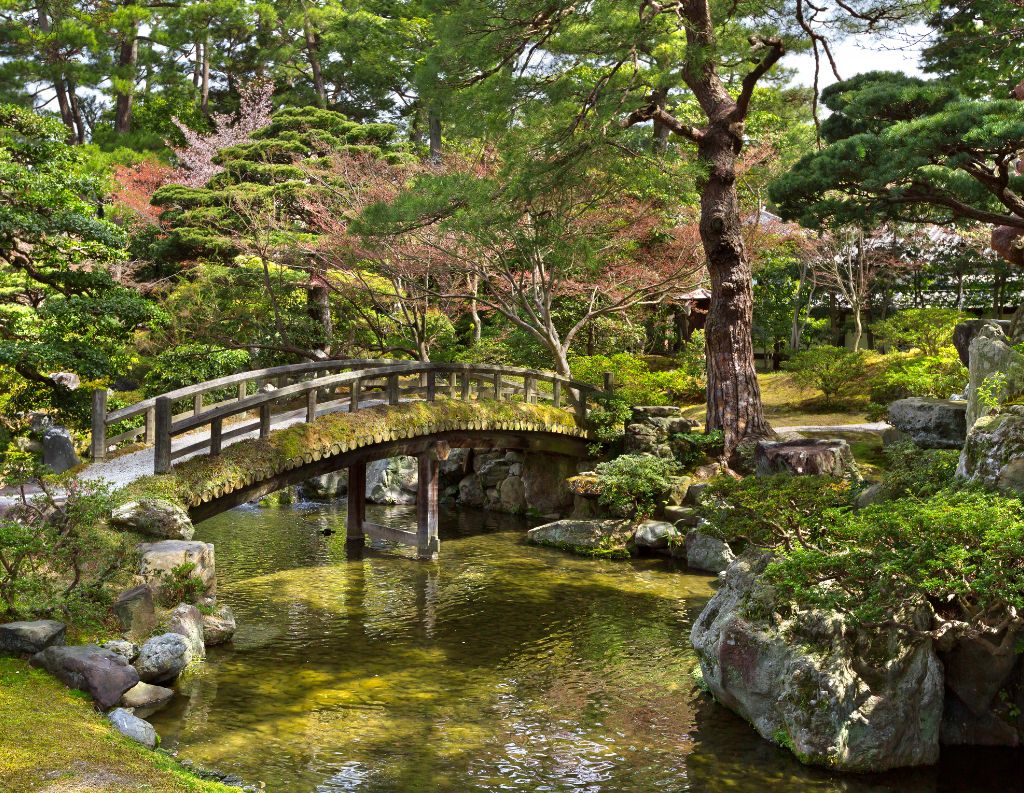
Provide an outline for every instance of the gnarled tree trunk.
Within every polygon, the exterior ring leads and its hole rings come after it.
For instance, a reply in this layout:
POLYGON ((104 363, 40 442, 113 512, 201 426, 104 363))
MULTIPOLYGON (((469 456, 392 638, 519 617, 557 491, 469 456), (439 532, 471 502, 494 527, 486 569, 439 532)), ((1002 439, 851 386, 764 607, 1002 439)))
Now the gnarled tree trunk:
POLYGON ((706 181, 701 192, 700 232, 708 264, 712 293, 706 328, 708 391, 706 425, 708 430, 722 429, 725 435, 725 449, 730 452, 743 438, 769 436, 773 431, 764 416, 756 372, 752 335, 752 271, 744 246, 736 184, 735 166, 741 143, 728 120, 723 118, 707 128, 698 146, 700 159, 707 169, 706 181))

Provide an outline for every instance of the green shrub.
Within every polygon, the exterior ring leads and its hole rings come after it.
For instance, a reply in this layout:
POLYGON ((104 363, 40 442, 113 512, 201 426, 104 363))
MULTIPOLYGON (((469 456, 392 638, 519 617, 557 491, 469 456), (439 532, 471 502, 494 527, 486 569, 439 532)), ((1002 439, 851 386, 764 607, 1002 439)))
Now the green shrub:
POLYGON ((184 562, 171 569, 161 582, 161 604, 168 607, 174 606, 181 603, 195 604, 206 590, 203 581, 195 575, 196 564, 191 562, 184 562))
POLYGON ((0 519, 0 610, 11 617, 58 616, 78 624, 100 622, 105 616, 115 588, 133 553, 133 543, 128 535, 111 531, 104 526, 112 504, 110 491, 103 483, 49 478, 26 454, 15 453, 6 455, 0 477, 3 484, 9 486, 32 485, 41 491, 39 495, 29 495, 19 488, 18 501, 0 519))
POLYGON ((694 377, 682 370, 651 372, 648 364, 642 357, 628 353, 618 353, 611 355, 579 356, 569 359, 573 378, 600 387, 604 386, 604 372, 611 372, 614 376, 616 397, 630 405, 668 405, 692 401, 695 394, 703 397, 703 388, 694 377))
POLYGON ((961 393, 967 385, 968 375, 967 369, 962 365, 954 348, 942 348, 936 355, 917 355, 893 354, 882 357, 882 368, 870 379, 870 397, 873 402, 884 404, 907 397, 924 397, 947 398, 953 394, 961 393))
POLYGON ((156 355, 151 369, 144 378, 144 386, 147 396, 159 395, 168 391, 246 370, 250 364, 250 356, 247 350, 224 350, 202 344, 185 344, 168 349, 156 355))
POLYGON ((713 455, 723 447, 725 433, 721 430, 712 430, 711 432, 703 433, 694 432, 677 434, 673 438, 672 448, 676 459, 684 469, 689 469, 694 466, 703 463, 708 457, 713 455))
MULTIPOLYGON (((815 545, 797 545, 771 562, 764 573, 781 596, 806 606, 844 611, 864 625, 883 625, 905 614, 907 604, 930 602, 938 613, 938 620, 957 620, 968 624, 966 630, 976 629, 982 621, 998 622, 1008 611, 1024 608, 1024 513, 1020 500, 975 489, 944 490, 925 498, 904 498, 877 504, 849 514, 832 524, 815 545)), ((965 626, 950 623, 954 630, 963 630, 965 626)), ((908 633, 916 630, 904 623, 908 633)))
POLYGON ((853 488, 849 481, 829 477, 778 475, 770 477, 747 477, 741 480, 721 479, 713 482, 704 492, 697 512, 707 521, 706 531, 721 539, 759 547, 788 549, 816 541, 852 508, 853 488))
POLYGON ((903 310, 884 320, 875 323, 870 327, 875 336, 885 344, 902 349, 916 348, 928 356, 938 356, 942 348, 951 346, 953 331, 956 325, 964 319, 964 315, 955 309, 933 307, 903 310))
POLYGON ((601 491, 599 498, 600 503, 611 508, 619 514, 632 515, 639 521, 653 515, 659 501, 667 495, 671 487, 671 477, 679 473, 679 466, 675 461, 646 454, 621 456, 597 466, 598 486, 601 491))
POLYGON ((882 485, 884 495, 889 498, 899 498, 908 496, 926 498, 952 486, 956 483, 955 474, 959 459, 959 452, 955 450, 930 450, 922 449, 909 441, 888 446, 884 451, 887 463, 882 485))
POLYGON ((865 389, 866 365, 867 354, 863 351, 854 351, 832 346, 820 346, 799 352, 782 365, 786 370, 791 372, 795 381, 803 388, 816 388, 823 392, 825 405, 831 405, 840 400, 863 394, 865 389))
POLYGON ((597 406, 591 409, 588 415, 598 442, 588 447, 590 452, 595 455, 599 454, 604 446, 614 442, 623 435, 625 425, 632 413, 632 407, 624 400, 612 397, 599 399, 597 406))

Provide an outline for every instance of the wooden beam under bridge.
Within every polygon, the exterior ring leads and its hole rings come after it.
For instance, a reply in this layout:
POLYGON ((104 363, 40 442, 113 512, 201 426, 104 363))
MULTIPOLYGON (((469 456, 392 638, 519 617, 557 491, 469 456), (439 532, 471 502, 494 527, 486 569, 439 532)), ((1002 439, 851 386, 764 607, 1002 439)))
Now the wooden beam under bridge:
POLYGON ((440 463, 448 458, 451 448, 448 442, 441 440, 435 442, 427 449, 417 454, 418 480, 416 505, 417 513, 417 528, 415 532, 382 525, 366 521, 366 461, 356 462, 349 467, 348 503, 346 533, 346 543, 350 551, 358 551, 364 547, 366 536, 377 539, 408 545, 417 548, 417 558, 424 560, 436 560, 439 552, 438 494, 440 463))

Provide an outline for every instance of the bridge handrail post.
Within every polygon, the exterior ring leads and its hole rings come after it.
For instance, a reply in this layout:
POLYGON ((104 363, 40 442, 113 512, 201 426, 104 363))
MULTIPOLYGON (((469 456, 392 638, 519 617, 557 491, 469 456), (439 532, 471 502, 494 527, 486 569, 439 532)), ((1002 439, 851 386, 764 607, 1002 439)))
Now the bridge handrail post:
POLYGON ((435 372, 432 368, 425 373, 426 379, 426 400, 430 402, 435 401, 436 397, 436 376, 435 372))
POLYGON ((156 432, 155 411, 155 407, 150 407, 145 411, 144 442, 147 447, 154 445, 156 432))
POLYGON ((106 387, 93 390, 92 397, 91 430, 91 454, 93 461, 100 461, 106 458, 106 422, 108 393, 106 387))
POLYGON ((556 376, 552 381, 552 401, 555 408, 561 408, 561 382, 556 376))
POLYGON ((171 431, 173 408, 173 402, 169 397, 161 396, 156 398, 155 405, 154 474, 161 474, 168 473, 171 468, 171 431))
POLYGON ((397 374, 389 374, 387 377, 387 386, 388 404, 395 405, 399 403, 399 383, 397 374))

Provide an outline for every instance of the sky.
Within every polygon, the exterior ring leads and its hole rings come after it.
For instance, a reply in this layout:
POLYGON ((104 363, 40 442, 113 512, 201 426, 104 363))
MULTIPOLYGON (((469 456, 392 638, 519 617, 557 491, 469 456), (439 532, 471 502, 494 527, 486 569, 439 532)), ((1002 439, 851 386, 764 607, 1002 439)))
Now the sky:
MULTIPOLYGON (((907 35, 899 38, 880 39, 875 37, 858 39, 852 37, 832 47, 842 79, 847 79, 859 73, 878 70, 897 71, 917 75, 921 74, 919 63, 919 53, 924 29, 918 31, 909 31, 907 35)), ((783 64, 796 70, 796 82, 809 86, 814 84, 814 54, 807 52, 784 59, 783 64)), ((831 70, 823 59, 820 87, 824 87, 836 81, 831 70)))

